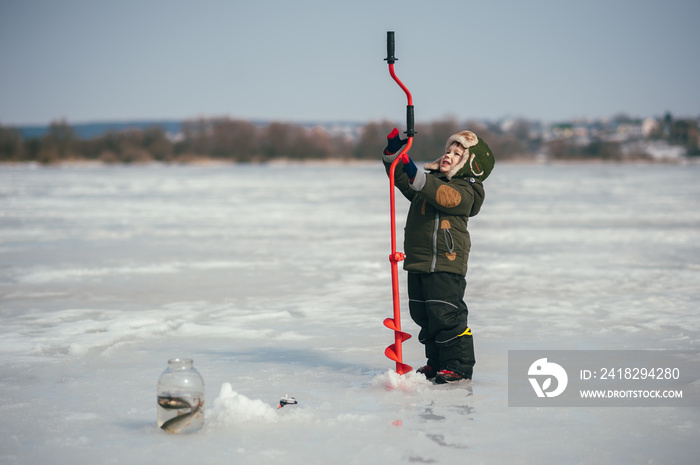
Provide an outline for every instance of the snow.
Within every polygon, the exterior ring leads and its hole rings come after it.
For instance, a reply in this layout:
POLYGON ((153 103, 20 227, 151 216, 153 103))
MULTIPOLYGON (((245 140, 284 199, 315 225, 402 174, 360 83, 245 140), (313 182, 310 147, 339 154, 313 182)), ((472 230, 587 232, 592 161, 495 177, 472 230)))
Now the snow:
MULTIPOLYGON (((0 167, 0 442, 0 464, 187 463, 343 463, 599 464, 612 463, 697 463, 700 411, 694 408, 513 408, 507 404, 507 351, 515 349, 700 349, 700 285, 700 167, 692 165, 498 165, 486 184, 487 198, 482 212, 469 222, 473 243, 466 296, 478 359, 473 382, 436 386, 414 373, 399 377, 382 351, 394 338, 381 322, 392 314, 389 263, 388 181, 380 163, 363 165, 213 166, 134 166, 0 167), (156 381, 172 357, 191 357, 206 382, 206 425, 200 433, 187 436, 168 435, 156 428, 156 381), (300 403, 278 409, 279 399, 288 394, 300 403)), ((415 337, 404 343, 404 361, 416 367, 425 361, 405 304, 405 276, 402 271, 403 327, 415 337)), ((397 225, 404 222, 407 204, 398 197, 397 225)))

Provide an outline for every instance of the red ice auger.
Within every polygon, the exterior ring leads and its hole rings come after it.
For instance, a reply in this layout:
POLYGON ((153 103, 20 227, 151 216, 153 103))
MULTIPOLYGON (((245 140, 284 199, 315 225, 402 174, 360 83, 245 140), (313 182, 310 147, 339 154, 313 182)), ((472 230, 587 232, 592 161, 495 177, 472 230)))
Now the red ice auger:
POLYGON ((411 94, 407 88, 397 77, 394 70, 394 64, 397 59, 394 56, 395 43, 394 42, 394 31, 387 31, 387 56, 386 60, 388 64, 390 75, 406 94, 407 98, 407 129, 406 133, 408 137, 407 143, 393 162, 389 170, 390 188, 391 239, 391 252, 390 256, 393 299, 393 318, 384 319, 384 325, 394 331, 395 342, 385 349, 385 355, 396 362, 396 372, 401 375, 411 371, 412 367, 402 362, 402 342, 408 339, 412 336, 401 330, 399 293, 398 286, 398 262, 404 260, 405 254, 396 251, 395 190, 395 169, 399 161, 403 159, 408 162, 408 152, 411 148, 414 134, 414 108, 411 94))

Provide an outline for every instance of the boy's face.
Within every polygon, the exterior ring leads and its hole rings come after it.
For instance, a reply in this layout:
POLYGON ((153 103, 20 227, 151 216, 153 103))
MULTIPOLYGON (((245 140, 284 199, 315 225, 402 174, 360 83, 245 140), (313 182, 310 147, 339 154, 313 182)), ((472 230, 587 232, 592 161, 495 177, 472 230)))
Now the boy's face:
POLYGON ((450 145, 447 151, 440 161, 440 166, 439 171, 444 174, 444 173, 448 173, 451 169, 461 161, 465 150, 460 144, 454 143, 450 145))

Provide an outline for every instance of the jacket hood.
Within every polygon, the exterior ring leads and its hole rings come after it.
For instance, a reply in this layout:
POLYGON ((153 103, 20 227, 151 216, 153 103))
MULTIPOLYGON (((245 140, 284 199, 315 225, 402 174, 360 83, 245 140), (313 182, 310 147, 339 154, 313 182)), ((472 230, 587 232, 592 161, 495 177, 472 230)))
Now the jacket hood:
POLYGON ((476 179, 472 183, 470 179, 470 184, 473 190, 474 195, 473 198, 473 202, 469 217, 476 216, 479 212, 484 202, 485 198, 485 191, 482 182, 476 179))

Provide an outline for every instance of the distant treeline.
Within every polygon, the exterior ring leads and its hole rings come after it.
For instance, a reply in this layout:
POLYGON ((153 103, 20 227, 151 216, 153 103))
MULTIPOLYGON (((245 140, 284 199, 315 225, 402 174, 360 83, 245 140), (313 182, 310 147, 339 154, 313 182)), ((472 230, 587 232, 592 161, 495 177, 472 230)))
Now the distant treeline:
MULTIPOLYGON (((321 159, 331 160, 354 159, 377 159, 386 143, 386 136, 396 124, 388 122, 372 122, 360 127, 355 136, 333 134, 321 127, 306 127, 292 123, 273 122, 266 125, 256 125, 247 121, 225 118, 191 120, 183 122, 180 133, 174 136, 158 126, 107 132, 102 136, 82 140, 65 120, 52 122, 47 133, 40 137, 24 139, 17 128, 0 126, 0 162, 36 162, 47 164, 69 161, 93 160, 108 163, 140 163, 153 161, 170 162, 186 162, 204 159, 214 159, 241 162, 264 162, 274 160, 298 160, 321 159)), ((446 138, 464 128, 452 119, 416 125, 417 134, 410 155, 417 160, 432 160, 442 155, 446 138)), ((484 138, 501 159, 514 157, 528 152, 526 146, 512 135, 492 133, 482 126, 475 128, 476 123, 470 126, 484 138)))
MULTIPOLYGON (((0 162, 38 162, 43 164, 88 160, 110 163, 143 163, 153 161, 183 163, 204 159, 212 159, 242 162, 264 162, 276 160, 318 160, 377 159, 386 143, 386 136, 396 124, 388 122, 370 122, 361 127, 353 134, 335 134, 319 126, 311 127, 296 124, 277 122, 262 125, 230 118, 202 118, 182 122, 180 134, 172 135, 159 126, 107 132, 101 136, 88 139, 79 138, 71 126, 64 120, 51 123, 48 132, 40 137, 24 138, 17 128, 0 126, 0 162)), ((614 160, 623 158, 620 141, 598 138, 582 144, 564 132, 562 137, 545 137, 541 131, 534 131, 531 123, 525 120, 516 120, 507 126, 477 122, 468 122, 461 124, 450 118, 429 123, 415 124, 417 133, 411 151, 412 158, 422 161, 430 161, 442 155, 445 142, 449 136, 465 128, 471 129, 487 142, 498 159, 528 158, 543 153, 555 159, 593 158, 614 160)), ((697 140, 697 127, 689 123, 690 133, 697 140)), ((632 154, 637 158, 643 158, 645 154, 632 154)), ((693 147, 689 146, 688 154, 693 154, 693 147)))

